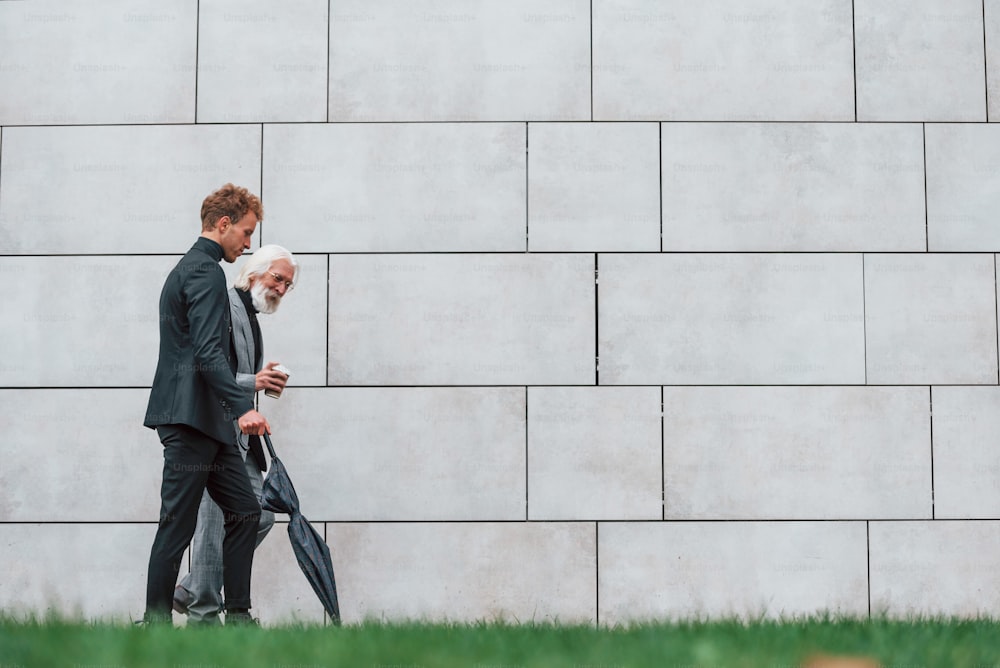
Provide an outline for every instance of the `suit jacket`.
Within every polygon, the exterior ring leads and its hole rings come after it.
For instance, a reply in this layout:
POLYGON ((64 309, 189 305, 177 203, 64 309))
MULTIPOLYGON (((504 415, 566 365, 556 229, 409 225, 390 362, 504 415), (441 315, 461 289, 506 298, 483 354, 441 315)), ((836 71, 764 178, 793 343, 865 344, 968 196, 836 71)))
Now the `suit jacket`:
POLYGON ((168 275, 160 295, 159 308, 160 345, 158 362, 150 394, 144 425, 151 428, 169 424, 184 424, 225 443, 234 443, 233 421, 254 407, 251 398, 235 379, 236 363, 231 341, 231 319, 224 272, 219 265, 224 253, 221 246, 210 239, 199 237, 193 246, 168 275))
MULTIPOLYGON (((236 358, 237 367, 235 375, 236 381, 246 392, 251 401, 255 395, 256 373, 261 370, 263 361, 262 339, 254 310, 249 295, 244 291, 233 288, 228 291, 232 328, 232 343, 236 358)), ((266 471, 266 462, 259 437, 243 434, 235 424, 237 438, 241 448, 249 453, 261 471, 266 471)))

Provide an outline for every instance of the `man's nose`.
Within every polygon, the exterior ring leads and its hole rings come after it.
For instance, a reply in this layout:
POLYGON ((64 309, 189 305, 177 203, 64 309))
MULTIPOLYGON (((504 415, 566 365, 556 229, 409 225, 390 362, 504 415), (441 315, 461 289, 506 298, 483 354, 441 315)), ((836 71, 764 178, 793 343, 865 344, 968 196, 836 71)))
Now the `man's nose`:
POLYGON ((276 282, 277 284, 274 289, 282 298, 287 291, 287 285, 283 282, 276 282))

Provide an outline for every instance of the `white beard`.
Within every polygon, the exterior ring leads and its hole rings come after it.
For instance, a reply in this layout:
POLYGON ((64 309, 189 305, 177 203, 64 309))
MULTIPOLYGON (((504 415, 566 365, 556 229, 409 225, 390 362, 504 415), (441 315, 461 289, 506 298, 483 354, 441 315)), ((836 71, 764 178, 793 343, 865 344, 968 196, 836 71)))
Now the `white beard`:
POLYGON ((275 312, 280 304, 281 296, 274 291, 266 287, 260 282, 256 282, 250 290, 253 306, 259 313, 266 314, 271 314, 275 312))

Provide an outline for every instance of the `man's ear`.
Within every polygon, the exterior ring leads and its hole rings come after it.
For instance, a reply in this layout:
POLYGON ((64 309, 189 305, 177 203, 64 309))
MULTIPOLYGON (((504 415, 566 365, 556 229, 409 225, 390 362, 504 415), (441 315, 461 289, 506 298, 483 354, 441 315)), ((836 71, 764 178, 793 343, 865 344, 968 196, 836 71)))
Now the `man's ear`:
POLYGON ((227 228, 231 226, 232 222, 229 216, 224 215, 218 219, 216 225, 216 229, 220 232, 225 232, 227 228))

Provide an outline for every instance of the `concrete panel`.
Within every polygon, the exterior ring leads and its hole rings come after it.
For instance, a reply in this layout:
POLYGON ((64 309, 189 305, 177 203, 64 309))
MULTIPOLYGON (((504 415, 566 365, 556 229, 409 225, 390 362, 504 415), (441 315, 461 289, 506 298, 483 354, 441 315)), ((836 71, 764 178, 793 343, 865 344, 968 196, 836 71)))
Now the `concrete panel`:
POLYGON ((659 130, 657 124, 569 124, 543 123, 529 126, 529 248, 533 251, 656 251, 660 250, 659 191, 659 130))
POLYGON ((273 444, 296 484, 304 514, 311 519, 327 521, 525 520, 525 397, 523 388, 358 388, 304 389, 288 388, 278 402, 261 400, 274 432, 273 444))
POLYGON ((156 523, 144 524, 0 524, 0 542, 4 547, 4 577, 0 582, 0 606, 6 613, 17 616, 44 616, 48 611, 73 618, 125 622, 141 619, 144 612, 148 559, 156 529, 156 523))
POLYGON ((776 618, 824 612, 854 616, 867 615, 867 571, 866 530, 864 522, 686 523, 601 523, 598 529, 599 595, 599 623, 611 625, 633 621, 734 616, 742 618, 776 618))
POLYGON ((870 565, 871 609, 873 614, 886 613, 897 616, 929 615, 971 617, 980 615, 994 617, 1000 614, 1000 608, 995 593, 1000 587, 1000 576, 996 568, 996 555, 1000 549, 1000 523, 980 521, 929 522, 871 522, 870 527, 870 565))
POLYGON ((986 121, 983 9, 982 0, 954 0, 945 4, 935 0, 854 0, 857 91, 857 121, 986 121))
POLYGON ((790 3, 779 0, 723 0, 710 3, 696 3, 679 0, 653 4, 643 0, 595 0, 593 4, 593 76, 594 120, 854 120, 852 20, 850 0, 822 0, 806 3, 790 3))
POLYGON ((999 128, 981 124, 931 124, 926 126, 928 245, 930 251, 1000 251, 1000 227, 994 217, 1000 205, 1000 137, 999 128))
POLYGON ((353 251, 525 251, 525 126, 521 124, 335 124, 331 125, 282 125, 265 127, 264 187, 267 193, 266 214, 281 223, 280 243, 293 250, 348 252, 353 251))
POLYGON ((344 583, 338 594, 345 623, 356 623, 368 619, 393 621, 414 620, 471 622, 476 621, 595 623, 595 529, 592 523, 523 523, 429 524, 328 524, 328 538, 339 583, 344 583))
POLYGON ((1000 517, 1000 488, 995 484, 1000 472, 1000 453, 994 445, 1000 440, 1000 387, 933 387, 933 412, 935 517, 939 519, 987 519, 1000 517))
POLYGON ((197 53, 197 0, 180 0, 166 5, 155 0, 108 0, 92 6, 58 0, 35 0, 31 2, 0 2, 0 91, 0 125, 124 123, 129 124, 193 122, 195 110, 195 65, 197 53))
POLYGON ((74 521, 97 522, 157 522, 159 515, 159 491, 163 465, 162 448, 155 432, 142 426, 149 393, 147 389, 93 389, 89 390, 34 389, 30 390, 0 390, 0 400, 5 410, 0 422, 0 458, 5 464, 0 470, 0 522, 74 521))
POLYGON ((126 127, 94 127, 4 128, 0 180, 0 253, 185 253, 201 231, 200 210, 204 198, 230 180, 260 194, 260 128, 256 126, 135 126, 126 127))
POLYGON ((460 0, 414 0, 371 3, 364 0, 335 0, 331 3, 329 108, 331 121, 389 121, 590 120, 590 36, 589 5, 587 0, 551 0, 542 6, 531 0, 489 0, 473 4, 460 0))
POLYGON ((985 52, 987 89, 986 93, 988 106, 987 115, 990 122, 1000 120, 1000 0, 984 0, 983 7, 985 26, 985 52))
POLYGON ((599 328, 600 384, 851 384, 864 382, 864 336, 861 256, 854 255, 754 255, 750 254, 716 255, 606 255, 599 256, 599 328))
POLYGON ((663 249, 669 251, 925 251, 923 143, 920 126, 879 124, 754 124, 676 123, 663 125, 663 249))
MULTIPOLYGON (((251 589, 252 607, 251 613, 258 618, 263 626, 281 625, 297 622, 308 624, 322 624, 325 616, 323 607, 297 563, 288 535, 287 516, 277 515, 278 519, 268 536, 257 548, 254 555, 251 589)), ((325 530, 325 524, 313 522, 313 526, 323 537, 325 530)), ((335 576, 339 574, 334 564, 335 576)), ((337 582, 342 586, 347 583, 337 582)))
POLYGON ((203 0, 199 5, 198 50, 198 122, 269 122, 326 121, 327 87, 327 0, 306 0, 290 5, 276 5, 265 0, 203 0))
POLYGON ((177 256, 131 257, 124 256, 95 256, 91 257, 0 257, 0 273, 9 288, 13 316, 0 319, 0 350, 5 351, 0 367, 0 387, 65 387, 150 386, 155 371, 159 347, 158 303, 163 281, 178 260, 177 256))
POLYGON ((932 519, 932 501, 930 426, 930 398, 927 388, 804 387, 800 388, 755 387, 749 388, 688 387, 664 389, 664 454, 666 518, 679 520, 756 519, 830 519, 913 518, 932 519))
POLYGON ((921 254, 917 255, 865 255, 865 271, 867 382, 875 384, 997 384, 998 374, 994 256, 975 255, 921 254))
POLYGON ((532 520, 603 519, 662 519, 660 387, 588 388, 567 388, 535 387, 528 390, 528 518, 532 520))
POLYGON ((330 290, 329 385, 489 385, 590 384, 594 382, 594 258, 588 255, 480 255, 331 256, 330 290))
MULTIPOLYGON (((264 363, 276 361, 286 366, 291 372, 287 387, 308 386, 322 386, 326 384, 327 291, 327 255, 293 254, 300 265, 294 289, 286 294, 276 312, 268 315, 258 314, 263 339, 264 363)), ((222 263, 228 286, 232 287, 250 252, 231 264, 222 263)), ((265 243, 280 243, 284 220, 268 225, 268 233, 265 243)), ((275 400, 262 392, 258 395, 262 411, 270 407, 275 400)))

